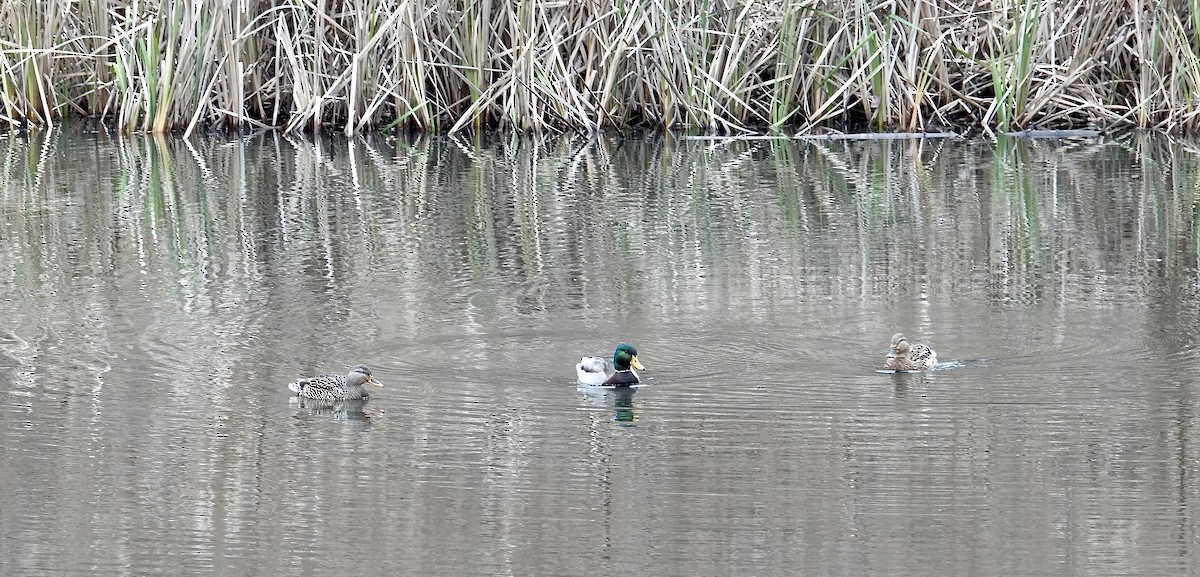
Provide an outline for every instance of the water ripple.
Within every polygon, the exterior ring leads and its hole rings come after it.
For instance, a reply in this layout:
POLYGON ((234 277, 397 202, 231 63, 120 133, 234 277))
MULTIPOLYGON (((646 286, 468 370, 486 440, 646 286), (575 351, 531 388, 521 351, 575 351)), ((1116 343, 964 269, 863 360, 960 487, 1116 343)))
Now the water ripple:
POLYGON ((1184 184, 1195 178, 1185 153, 1148 144, 1114 147, 1111 158, 1043 142, 1014 152, 993 142, 853 144, 592 139, 398 142, 262 137, 166 144, 55 133, 92 164, 58 154, 50 141, 8 147, 0 180, 0 276, 10 290, 0 302, 0 375, 3 385, 0 529, 28 547, 0 556, 2 574, 221 572, 236 564, 270 575, 379 572, 428 575, 553 573, 786 574, 801 566, 820 574, 1186 574, 1196 545, 1187 536, 1200 498, 1189 476, 1197 459, 1192 378, 1198 366, 1194 200, 1127 168, 1148 161, 1184 184), (362 403, 311 404, 288 395, 287 381, 365 362, 387 386, 362 403), (647 387, 596 391, 576 387, 573 367, 581 354, 609 355, 622 340, 638 345, 647 387), (899 331, 938 350, 942 368, 916 374, 879 374, 891 334, 899 331))

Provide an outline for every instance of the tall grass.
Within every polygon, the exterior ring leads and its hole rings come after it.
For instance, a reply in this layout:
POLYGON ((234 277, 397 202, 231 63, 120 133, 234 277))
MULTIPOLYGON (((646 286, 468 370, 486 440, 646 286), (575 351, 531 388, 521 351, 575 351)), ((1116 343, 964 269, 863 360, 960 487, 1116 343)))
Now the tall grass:
POLYGON ((990 3, 875 0, 544 0, 537 2, 506 0, 0 0, 0 123, 46 127, 68 116, 95 116, 125 132, 158 132, 215 127, 277 127, 289 131, 332 129, 351 134, 372 129, 566 131, 592 132, 606 128, 653 127, 727 133, 831 127, 882 130, 958 129, 996 131, 1122 123, 1180 133, 1200 132, 1200 0, 1136 3, 1103 1, 999 0, 990 3))

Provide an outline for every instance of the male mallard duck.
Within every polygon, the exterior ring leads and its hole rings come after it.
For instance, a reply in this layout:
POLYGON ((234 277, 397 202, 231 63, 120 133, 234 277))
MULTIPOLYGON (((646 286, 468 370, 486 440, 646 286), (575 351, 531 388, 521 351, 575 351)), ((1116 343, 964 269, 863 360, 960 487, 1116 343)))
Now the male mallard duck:
POLYGON ((383 388, 383 384, 373 378, 371 372, 366 366, 357 365, 346 375, 320 375, 308 378, 302 378, 288 384, 288 388, 300 397, 317 400, 337 401, 361 399, 368 399, 369 395, 362 385, 369 384, 383 388))
POLYGON ((909 344, 903 334, 897 333, 892 337, 890 349, 884 364, 884 370, 907 371, 914 371, 934 367, 937 363, 936 354, 929 346, 922 344, 909 344))
POLYGON ((601 385, 627 386, 641 382, 639 376, 633 369, 645 370, 637 359, 637 350, 633 345, 626 343, 620 343, 616 348, 611 359, 597 356, 584 356, 577 365, 577 376, 579 384, 596 386, 601 385))

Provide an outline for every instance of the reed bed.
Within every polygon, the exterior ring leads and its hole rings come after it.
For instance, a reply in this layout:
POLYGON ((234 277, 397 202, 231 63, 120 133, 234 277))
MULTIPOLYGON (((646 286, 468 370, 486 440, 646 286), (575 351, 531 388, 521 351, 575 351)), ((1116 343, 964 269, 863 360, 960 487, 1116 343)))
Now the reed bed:
POLYGON ((1013 0, 978 2, 911 0, 786 1, 738 0, 42 0, 0 0, 0 121, 14 127, 47 127, 73 115, 97 118, 123 132, 193 131, 199 128, 278 128, 291 132, 330 128, 349 134, 370 130, 460 131, 498 128, 534 132, 658 127, 728 134, 816 129, 1005 131, 1124 124, 1176 133, 1200 132, 1200 0, 1171 0, 1162 2, 1013 0))

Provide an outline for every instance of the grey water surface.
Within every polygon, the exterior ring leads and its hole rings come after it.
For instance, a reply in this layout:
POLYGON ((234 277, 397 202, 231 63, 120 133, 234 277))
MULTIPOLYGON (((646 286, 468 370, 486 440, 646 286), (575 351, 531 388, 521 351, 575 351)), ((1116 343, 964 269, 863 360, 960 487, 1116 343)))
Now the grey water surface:
POLYGON ((82 125, 0 142, 0 574, 5 575, 703 575, 1194 575, 1200 572, 1200 383, 1200 155, 1195 143, 1141 135, 1073 140, 860 141, 700 140, 672 137, 501 139, 288 137, 116 138, 82 125), (288 398, 287 381, 364 362, 385 385, 367 402, 322 407, 288 398), (649 386, 617 392, 576 388, 573 365, 581 354, 609 354, 622 339, 637 344, 649 386), (893 332, 934 347, 944 366, 924 374, 878 374, 893 332))

